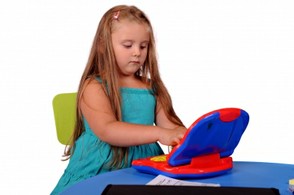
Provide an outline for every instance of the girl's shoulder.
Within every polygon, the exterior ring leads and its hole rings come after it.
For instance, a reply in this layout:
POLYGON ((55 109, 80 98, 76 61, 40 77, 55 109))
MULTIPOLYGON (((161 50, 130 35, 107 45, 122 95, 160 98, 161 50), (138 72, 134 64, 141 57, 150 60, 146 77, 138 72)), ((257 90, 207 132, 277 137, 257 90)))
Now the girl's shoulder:
POLYGON ((91 108, 96 109, 97 109, 104 105, 108 100, 107 94, 105 93, 105 89, 103 88, 102 83, 101 83, 94 78, 88 78, 84 83, 81 90, 81 99, 84 104, 91 108))
POLYGON ((101 79, 90 77, 92 78, 87 78, 82 87, 82 91, 94 89, 97 90, 97 89, 101 89, 103 88, 102 85, 102 81, 101 79))

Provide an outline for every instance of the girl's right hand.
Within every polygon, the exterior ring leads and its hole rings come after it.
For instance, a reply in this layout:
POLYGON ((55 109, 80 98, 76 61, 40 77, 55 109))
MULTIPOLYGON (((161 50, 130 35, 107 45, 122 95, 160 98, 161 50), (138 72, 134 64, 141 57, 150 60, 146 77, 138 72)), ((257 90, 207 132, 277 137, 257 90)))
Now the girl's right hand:
POLYGON ((174 146, 180 143, 181 139, 183 138, 186 131, 186 128, 182 127, 178 127, 174 129, 163 129, 160 131, 159 140, 158 140, 161 144, 169 146, 174 146))

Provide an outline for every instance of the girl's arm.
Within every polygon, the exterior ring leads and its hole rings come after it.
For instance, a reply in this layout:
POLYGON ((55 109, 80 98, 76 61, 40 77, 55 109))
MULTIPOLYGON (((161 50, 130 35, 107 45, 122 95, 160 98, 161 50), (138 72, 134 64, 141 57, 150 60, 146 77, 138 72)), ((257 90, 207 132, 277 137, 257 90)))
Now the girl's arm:
POLYGON ((102 88, 101 84, 94 80, 88 84, 84 87, 84 91, 80 103, 81 110, 83 114, 90 126, 94 133, 103 141, 115 146, 127 147, 130 146, 146 144, 156 142, 158 141, 165 145, 174 145, 179 142, 177 140, 181 138, 176 131, 171 131, 169 128, 173 126, 162 127, 158 126, 152 126, 133 124, 117 121, 112 111, 110 103, 105 93, 102 88))
MULTIPOLYGON (((160 102, 158 101, 157 100, 156 121, 156 125, 163 128, 166 128, 173 132, 175 134, 170 134, 171 136, 166 136, 161 139, 173 139, 173 141, 171 142, 175 143, 170 145, 174 145, 178 144, 183 137, 187 129, 186 128, 186 127, 175 124, 168 119, 164 111, 160 102), (176 135, 175 137, 172 136, 176 135)), ((166 142, 168 142, 167 140, 166 142)))

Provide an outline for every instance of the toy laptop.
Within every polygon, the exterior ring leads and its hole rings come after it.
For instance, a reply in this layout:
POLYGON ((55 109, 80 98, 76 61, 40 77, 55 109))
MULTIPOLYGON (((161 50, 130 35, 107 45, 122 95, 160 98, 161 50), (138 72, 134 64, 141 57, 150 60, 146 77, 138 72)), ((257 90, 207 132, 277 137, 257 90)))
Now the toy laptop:
POLYGON ((132 163, 132 167, 142 172, 157 175, 161 174, 169 177, 178 178, 196 178, 216 176, 227 172, 233 168, 233 161, 231 155, 241 139, 241 137, 247 126, 249 121, 249 116, 247 112, 238 108, 223 108, 208 113, 197 119, 188 129, 183 138, 178 145, 174 147, 172 151, 168 154, 161 155, 152 157, 134 160, 132 163))

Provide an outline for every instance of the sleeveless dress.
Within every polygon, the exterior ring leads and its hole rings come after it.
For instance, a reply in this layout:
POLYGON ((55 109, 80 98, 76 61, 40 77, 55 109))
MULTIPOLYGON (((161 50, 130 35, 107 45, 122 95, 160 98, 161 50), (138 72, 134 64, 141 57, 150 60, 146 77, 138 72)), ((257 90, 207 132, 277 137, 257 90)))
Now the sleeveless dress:
MULTIPOLYGON (((108 165, 112 158, 112 154, 110 145, 102 141, 94 134, 85 118, 84 120, 85 130, 75 142, 76 146, 73 154, 70 159, 69 163, 62 176, 51 194, 58 194, 65 190, 65 189, 78 182, 94 176, 111 170, 108 165)), ((122 121, 130 123, 148 125, 154 125, 155 113, 156 100, 151 90, 138 88, 122 88, 120 89, 122 100, 122 121)), ((153 143, 149 144, 128 147, 129 154, 128 157, 128 162, 123 167, 130 167, 133 159, 143 158, 163 154, 162 150, 158 143, 153 143)))

